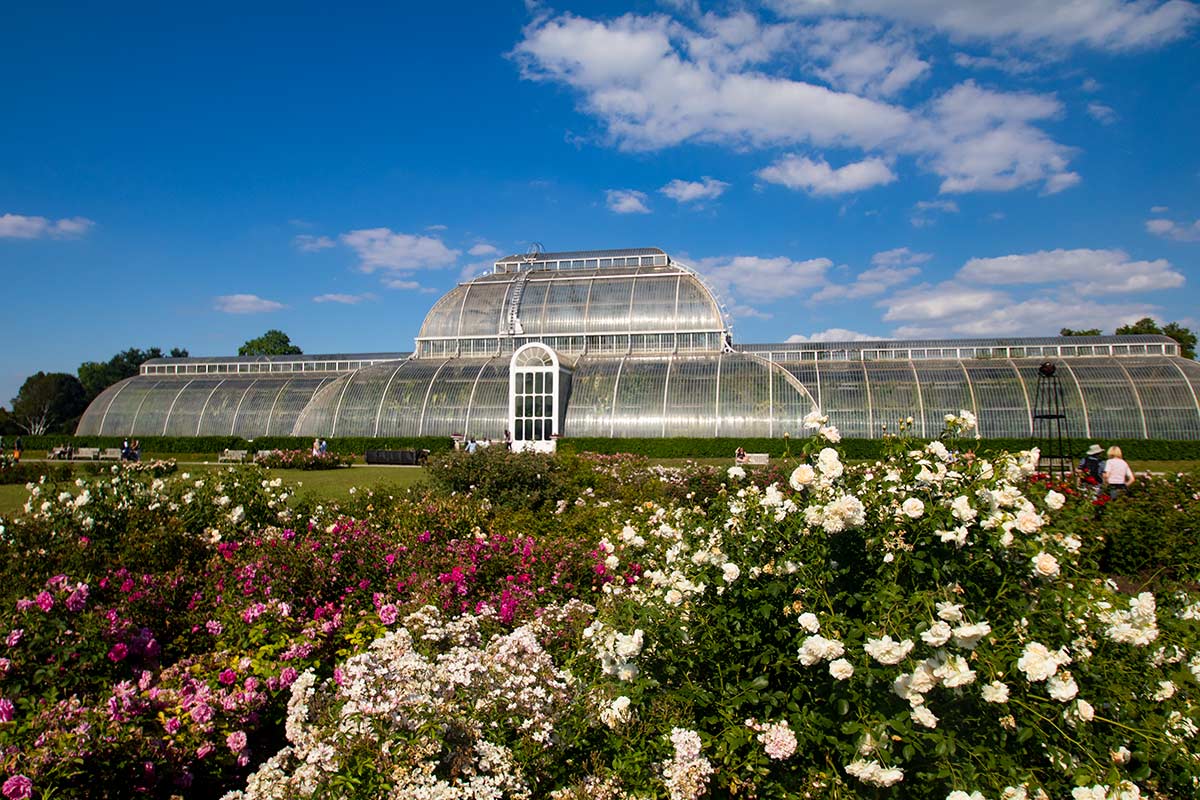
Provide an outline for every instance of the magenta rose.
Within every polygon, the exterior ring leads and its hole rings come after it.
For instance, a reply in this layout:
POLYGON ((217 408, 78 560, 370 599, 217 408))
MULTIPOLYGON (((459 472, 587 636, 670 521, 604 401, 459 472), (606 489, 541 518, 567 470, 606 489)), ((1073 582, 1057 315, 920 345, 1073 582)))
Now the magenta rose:
POLYGON ((2 786, 2 791, 5 797, 11 800, 26 800, 32 796, 32 782, 29 778, 22 774, 17 774, 7 779, 2 786))

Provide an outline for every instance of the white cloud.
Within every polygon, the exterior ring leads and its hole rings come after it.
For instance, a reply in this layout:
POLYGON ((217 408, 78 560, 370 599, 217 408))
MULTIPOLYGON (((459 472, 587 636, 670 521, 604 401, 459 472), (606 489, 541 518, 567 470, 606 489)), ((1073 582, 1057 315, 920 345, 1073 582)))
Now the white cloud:
POLYGON ((422 290, 422 285, 417 281, 401 277, 395 277, 391 278, 385 278, 383 281, 384 286, 391 289, 402 290, 422 290))
POLYGON ((1166 206, 1159 205, 1151 207, 1150 211, 1153 213, 1159 214, 1167 212, 1170 207, 1166 206))
POLYGON ((968 69, 989 69, 996 70, 1013 75, 1027 75, 1036 71, 1040 66, 1035 62, 1012 56, 977 56, 962 52, 957 52, 952 59, 957 66, 968 69))
POLYGON ((376 299, 374 294, 366 293, 357 295, 334 293, 328 293, 313 297, 313 302, 318 303, 334 303, 350 305, 354 305, 366 301, 376 299))
POLYGON ((939 191, 944 194, 985 190, 1006 191, 1045 181, 1047 193, 1053 193, 1049 187, 1057 180, 1055 192, 1067 187, 1060 176, 1066 174, 1072 149, 1057 143, 1031 123, 1058 117, 1062 111, 1062 104, 1051 95, 1016 92, 999 92, 980 87, 973 81, 965 81, 932 101, 929 117, 915 133, 915 145, 929 154, 925 157, 931 170, 944 178, 939 191))
POLYGON ((293 245, 298 249, 304 252, 316 252, 325 249, 336 247, 334 240, 327 236, 316 236, 304 234, 293 237, 293 245))
POLYGON ((1092 78, 1086 78, 1081 85, 1081 89, 1085 92, 1090 93, 1094 93, 1100 90, 1102 86, 1099 82, 1092 78))
POLYGON ((814 72, 834 88, 872 97, 884 97, 896 94, 929 73, 929 64, 917 56, 913 42, 893 30, 887 31, 878 23, 860 19, 826 19, 798 33, 806 55, 816 62, 814 72))
MULTIPOLYGON (((1185 242, 1200 241, 1200 218, 1190 224, 1177 222, 1163 218, 1148 219, 1145 225, 1147 231, 1154 234, 1185 242)), ((1157 207, 1151 210, 1160 213, 1167 210, 1165 207, 1157 207)))
POLYGON ((914 204, 914 210, 909 222, 915 227, 921 228, 933 225, 936 221, 935 217, 936 213, 958 213, 960 209, 957 203, 952 200, 932 200, 928 201, 919 201, 914 204))
POLYGON ((448 226, 444 224, 432 224, 425 227, 425 230, 437 232, 448 230, 448 226))
MULTIPOLYGON (((1143 304, 1107 304, 1069 298, 1036 297, 1022 300, 1016 300, 1001 294, 986 306, 973 309, 967 313, 956 312, 935 318, 912 317, 914 322, 895 328, 896 337, 912 338, 1023 336, 1056 335, 1061 327, 1089 328, 1094 327, 1116 327, 1152 314, 1155 307, 1143 304)), ((934 294, 930 299, 936 304, 938 298, 937 290, 925 289, 934 294)))
POLYGON ((1186 278, 1163 259, 1151 261, 1131 261, 1126 253, 1119 250, 1058 249, 994 258, 973 258, 966 262, 957 275, 958 280, 972 284, 999 285, 1069 283, 1073 294, 1084 295, 1112 294, 1173 289, 1184 285, 1186 278))
POLYGON ((926 286, 913 287, 881 302, 886 309, 884 319, 888 321, 915 321, 926 322, 950 319, 963 315, 981 313, 999 304, 1006 297, 1000 292, 984 288, 966 286, 950 282, 945 282, 934 287, 926 286))
POLYGON ((1102 124, 1107 125, 1114 124, 1117 120, 1117 114, 1115 110, 1109 106, 1098 102, 1092 102, 1087 105, 1087 113, 1094 119, 1102 124))
POLYGON ((615 213, 623 214, 636 213, 649 214, 650 210, 646 205, 647 194, 637 190, 611 189, 606 191, 606 203, 608 208, 615 213))
POLYGON ((439 268, 453 265, 461 251, 448 248, 439 238, 393 232, 387 228, 353 230, 340 236, 341 241, 356 252, 360 260, 360 269, 368 273, 377 270, 405 270, 439 268))
POLYGON ((10 213, 0 214, 0 238, 34 239, 43 237, 66 238, 81 236, 86 233, 95 225, 94 221, 83 217, 76 217, 53 220, 39 216, 28 216, 10 213))
POLYGON ((715 199, 724 193, 729 184, 704 175, 700 181, 687 181, 680 179, 673 179, 658 191, 680 203, 689 203, 699 201, 715 199))
POLYGON ((479 243, 471 247, 467 252, 469 255, 476 256, 481 256, 498 255, 499 251, 497 248, 489 244, 483 243, 479 243))
POLYGON ((235 294, 215 297, 214 308, 220 312, 236 314, 263 313, 277 311, 286 307, 285 305, 276 301, 265 299, 253 294, 235 294))
POLYGON ((823 331, 816 332, 809 335, 795 334, 788 336, 785 342, 790 343, 846 342, 855 341, 887 340, 889 337, 867 334, 844 328, 830 328, 823 331))
POLYGON ((861 272, 851 284, 831 284, 821 289, 811 298, 813 302, 846 299, 858 299, 882 294, 892 287, 908 281, 920 273, 920 268, 915 266, 880 265, 861 272))
POLYGON ((1048 3, 1043 0, 974 0, 970 3, 942 0, 840 0, 835 6, 828 0, 771 0, 770 4, 782 13, 805 16, 836 11, 841 14, 874 16, 946 32, 955 38, 1044 45, 1081 45, 1103 50, 1121 50, 1156 47, 1187 36, 1200 16, 1200 12, 1194 4, 1185 0, 1135 0, 1078 0, 1048 3))
MULTIPOLYGON (((931 102, 913 110, 847 91, 838 91, 790 77, 797 48, 783 46, 806 35, 799 27, 764 26, 743 12, 725 19, 708 13, 695 28, 662 16, 626 15, 610 21, 594 21, 569 14, 537 16, 511 54, 527 79, 563 84, 579 92, 581 109, 599 120, 613 145, 629 150, 655 150, 688 142, 714 143, 738 148, 801 145, 817 148, 855 148, 884 157, 913 155, 919 164, 943 178, 940 192, 1005 191, 1042 182, 1046 191, 1065 189, 1072 150, 1054 141, 1035 124, 1059 116, 1063 107, 1054 96, 986 90, 969 81, 943 92, 931 102), (765 35, 760 47, 754 35, 765 35)), ((902 72, 867 69, 900 63, 866 56, 858 73, 846 65, 834 73, 834 61, 816 65, 830 81, 859 86, 864 93, 897 90, 902 72)))
POLYGON ((897 177, 882 158, 871 158, 834 169, 824 159, 816 160, 790 154, 755 173, 760 179, 792 189, 805 191, 812 195, 827 196, 860 191, 894 182, 897 177))
POLYGON ((916 265, 928 262, 932 258, 931 254, 915 252, 906 247, 901 247, 875 253, 871 259, 871 263, 876 266, 884 266, 891 267, 916 265))
POLYGON ((769 301, 813 293, 825 285, 825 272, 833 263, 825 257, 796 262, 785 257, 766 258, 754 256, 734 256, 732 257, 703 259, 696 265, 697 269, 722 296, 749 301, 769 301))
POLYGON ((1081 177, 1076 172, 1064 172, 1052 176, 1048 178, 1041 193, 1044 195, 1051 195, 1056 194, 1077 184, 1081 181, 1081 177))

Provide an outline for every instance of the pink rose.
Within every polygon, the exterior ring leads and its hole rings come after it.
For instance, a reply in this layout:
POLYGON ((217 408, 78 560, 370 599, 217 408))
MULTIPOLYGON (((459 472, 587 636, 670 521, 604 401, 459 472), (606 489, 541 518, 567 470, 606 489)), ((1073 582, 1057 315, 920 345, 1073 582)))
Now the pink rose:
POLYGON ((8 698, 0 698, 0 722, 6 723, 13 721, 14 708, 13 704, 8 698))
POLYGON ((395 623, 398 616, 398 612, 397 607, 393 604, 389 603, 382 606, 379 611, 379 616, 382 623, 386 625, 391 625, 395 623))
POLYGON ((177 734, 182 727, 181 721, 176 717, 172 717, 166 721, 165 728, 168 734, 177 734))
POLYGON ((284 668, 281 672, 279 678, 279 684, 284 687, 290 687, 294 683, 298 676, 297 670, 294 668, 289 666, 284 668))
POLYGON ((23 629, 13 629, 6 638, 6 645, 9 647, 16 647, 20 642, 23 636, 23 629))
POLYGON ((226 741, 228 748, 235 754, 240 753, 246 748, 247 742, 247 737, 245 732, 239 730, 229 734, 226 741))
POLYGON ((232 685, 236 680, 236 674, 233 669, 227 668, 219 674, 219 682, 224 685, 232 685))
POLYGON ((44 590, 36 596, 35 601, 36 605, 44 612, 49 612, 52 608, 54 604, 53 596, 47 591, 44 590))
POLYGON ((108 654, 109 660, 115 663, 123 660, 128 654, 128 648, 126 644, 120 642, 113 645, 108 654))
POLYGON ((17 774, 7 779, 3 784, 2 791, 6 798, 10 800, 26 800, 32 796, 32 782, 29 778, 22 774, 17 774))

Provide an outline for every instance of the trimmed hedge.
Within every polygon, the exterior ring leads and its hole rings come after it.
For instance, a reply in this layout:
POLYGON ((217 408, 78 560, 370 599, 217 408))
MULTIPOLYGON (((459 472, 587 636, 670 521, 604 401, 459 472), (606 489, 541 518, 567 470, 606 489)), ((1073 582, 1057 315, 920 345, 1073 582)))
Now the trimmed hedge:
MULTIPOLYGON (((560 438, 559 449, 568 452, 591 452, 604 454, 627 453, 656 458, 732 458, 738 446, 752 453, 767 453, 774 458, 783 457, 787 448, 794 454, 799 451, 803 439, 757 438, 620 438, 560 438)), ((1112 440, 1096 440, 1105 447, 1116 445, 1121 447, 1126 457, 1138 460, 1200 460, 1200 441, 1116 439, 1112 440)), ((1034 443, 1028 438, 996 438, 976 440, 961 440, 960 448, 969 448, 980 455, 1027 449, 1034 443)), ((855 460, 881 458, 886 439, 850 439, 842 439, 839 446, 844 458, 855 460)), ((1075 455, 1081 458, 1090 441, 1076 438, 1074 445, 1075 455)))
MULTIPOLYGON (((572 453, 589 452, 605 454, 627 453, 656 458, 731 458, 740 445, 748 452, 767 453, 776 458, 784 456, 785 448, 797 453, 803 439, 759 438, 636 438, 566 437, 559 440, 559 450, 572 453)), ((237 437, 141 437, 142 453, 162 454, 181 453, 219 453, 225 449, 262 450, 305 450, 311 447, 311 438, 275 436, 248 440, 237 437)), ((1173 460, 1200 460, 1200 440, 1091 439, 1073 439, 1075 454, 1079 459, 1092 440, 1106 447, 1116 445, 1121 447, 1127 459, 1142 461, 1173 460)), ((448 435, 404 438, 332 437, 327 440, 329 452, 342 455, 362 455, 367 449, 426 449, 435 454, 453 450, 453 441, 448 435)), ((46 435, 22 437, 26 450, 44 450, 70 442, 76 447, 120 447, 124 437, 46 435)), ((1021 450, 1032 446, 1029 438, 993 438, 974 441, 964 439, 962 445, 982 454, 1021 450)), ((874 459, 882 456, 885 439, 846 439, 839 444, 844 457, 850 459, 874 459)))
MULTIPOLYGON (((259 450, 311 450, 312 438, 302 437, 263 436, 249 440, 238 437, 167 437, 139 437, 142 454, 201 453, 219 453, 226 449, 247 450, 252 455, 259 450)), ((331 437, 327 439, 328 451, 340 455, 361 455, 368 449, 426 449, 432 452, 444 452, 454 449, 451 437, 434 437, 386 438, 354 437, 331 437)), ((75 447, 90 447, 109 448, 120 447, 126 437, 46 435, 22 437, 26 450, 46 450, 69 442, 75 447)))

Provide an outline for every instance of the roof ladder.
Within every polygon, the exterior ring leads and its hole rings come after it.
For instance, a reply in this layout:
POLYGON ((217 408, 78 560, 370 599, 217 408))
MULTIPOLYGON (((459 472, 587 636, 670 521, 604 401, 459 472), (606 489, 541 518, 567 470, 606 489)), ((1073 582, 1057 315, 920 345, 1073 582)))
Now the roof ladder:
POLYGON ((519 335, 524 332, 519 317, 520 304, 524 288, 529 276, 529 271, 522 271, 514 281, 510 294, 507 315, 507 327, 509 335, 519 335))

